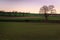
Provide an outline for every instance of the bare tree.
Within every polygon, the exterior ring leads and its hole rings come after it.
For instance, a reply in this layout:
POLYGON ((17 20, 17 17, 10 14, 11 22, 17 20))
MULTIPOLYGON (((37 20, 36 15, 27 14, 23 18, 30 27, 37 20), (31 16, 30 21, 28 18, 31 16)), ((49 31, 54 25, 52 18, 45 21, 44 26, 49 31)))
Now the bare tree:
POLYGON ((52 15, 54 11, 57 11, 54 9, 54 5, 49 5, 49 7, 48 7, 50 12, 51 12, 52 15))
POLYGON ((44 10, 41 6, 39 13, 40 13, 44 14, 44 10))
POLYGON ((48 21, 48 17, 47 12, 49 11, 48 6, 45 5, 40 8, 40 13, 42 11, 44 14, 46 22, 48 21))
POLYGON ((56 14, 56 9, 53 9, 51 12, 51 13, 56 14))

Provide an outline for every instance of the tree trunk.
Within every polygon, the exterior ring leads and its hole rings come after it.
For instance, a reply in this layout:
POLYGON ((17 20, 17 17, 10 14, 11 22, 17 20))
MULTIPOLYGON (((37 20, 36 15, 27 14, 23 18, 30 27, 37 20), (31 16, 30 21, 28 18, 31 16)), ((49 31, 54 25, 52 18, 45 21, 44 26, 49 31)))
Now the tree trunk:
POLYGON ((45 22, 48 22, 48 15, 45 11, 44 17, 45 15, 45 22))

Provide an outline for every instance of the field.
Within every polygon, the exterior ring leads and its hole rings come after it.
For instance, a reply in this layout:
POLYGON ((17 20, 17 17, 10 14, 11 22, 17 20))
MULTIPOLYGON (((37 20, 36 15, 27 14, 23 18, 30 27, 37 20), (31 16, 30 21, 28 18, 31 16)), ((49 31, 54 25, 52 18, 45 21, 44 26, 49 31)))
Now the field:
MULTIPOLYGON (((5 16, 0 16, 0 22, 37 22, 41 23, 42 22, 46 22, 45 19, 45 17, 43 16, 31 16, 19 17, 15 17, 17 16, 13 17, 7 16, 9 17, 5 16)), ((60 23, 60 16, 48 16, 48 23, 60 23)))
MULTIPOLYGON (((48 23, 42 22, 39 20, 45 20, 44 16, 29 16, 21 17, 13 16, 15 17, 10 16, 6 17, 8 16, 0 16, 0 40, 60 40, 60 23, 48 23), (26 22, 24 21, 28 21, 28 20, 38 21, 39 22, 26 22), (19 22, 21 21, 23 20, 23 22, 19 22), (17 20, 18 22, 16 22, 17 20), (1 23, 1 21, 2 21, 2 22, 1 23), (3 23, 3 21, 4 21, 4 22, 3 23), (6 21, 7 21, 7 22, 6 23, 6 21), (13 23, 13 21, 14 21, 14 22, 13 23)), ((57 20, 59 22, 60 22, 60 16, 48 16, 48 20, 54 20, 52 21, 56 20, 55 21, 57 20)))
POLYGON ((60 24, 56 23, 39 23, 25 22, 0 22, 0 40, 60 40, 60 24))
MULTIPOLYGON (((45 17, 43 16, 31 16, 19 17, 13 16, 15 17, 5 16, 0 16, 0 20, 45 20, 45 17)), ((60 20, 60 16, 48 16, 48 20, 60 20)))

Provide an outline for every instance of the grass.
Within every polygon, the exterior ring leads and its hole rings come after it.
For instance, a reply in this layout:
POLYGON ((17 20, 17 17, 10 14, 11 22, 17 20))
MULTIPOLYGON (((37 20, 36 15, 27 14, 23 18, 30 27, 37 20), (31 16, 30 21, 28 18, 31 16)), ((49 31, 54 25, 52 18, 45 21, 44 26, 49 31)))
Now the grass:
POLYGON ((51 20, 60 20, 60 16, 49 16, 48 19, 51 20))
POLYGON ((0 22, 0 40, 60 40, 60 24, 54 23, 33 23, 29 22, 31 23, 25 22, 0 22))
POLYGON ((27 21, 25 20, 32 21, 37 21, 44 20, 44 17, 0 17, 0 21, 27 21))
MULTIPOLYGON (((45 17, 43 16, 37 16, 39 17, 35 16, 37 17, 33 16, 31 17, 0 17, 0 20, 45 20, 45 17)), ((48 16, 48 20, 60 20, 60 16, 48 16)))

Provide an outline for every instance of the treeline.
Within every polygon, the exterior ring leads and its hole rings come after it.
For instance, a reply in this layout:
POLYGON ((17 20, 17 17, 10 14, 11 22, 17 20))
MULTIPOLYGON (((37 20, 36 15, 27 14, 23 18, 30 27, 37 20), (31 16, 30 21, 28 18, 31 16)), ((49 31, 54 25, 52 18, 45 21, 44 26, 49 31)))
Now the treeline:
MULTIPOLYGON (((37 14, 31 13, 19 12, 13 11, 15 12, 10 12, 0 11, 0 16, 9 16, 18 17, 29 16, 44 16, 44 14, 40 13, 42 14, 37 14)), ((60 14, 47 14, 49 15, 56 16, 60 16, 60 14)))
POLYGON ((19 12, 10 12, 0 11, 0 16, 21 16, 19 17, 24 16, 41 16, 38 14, 29 13, 19 12))

